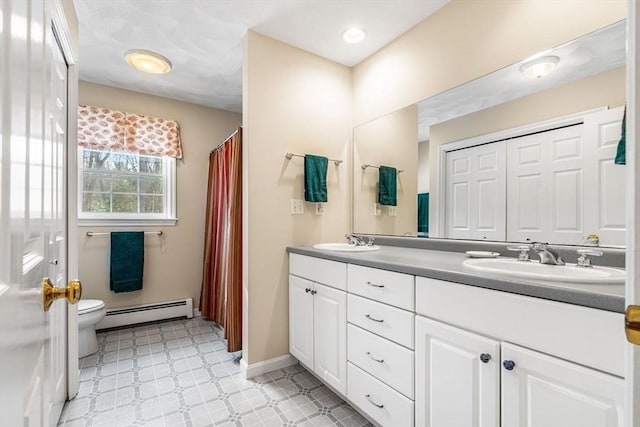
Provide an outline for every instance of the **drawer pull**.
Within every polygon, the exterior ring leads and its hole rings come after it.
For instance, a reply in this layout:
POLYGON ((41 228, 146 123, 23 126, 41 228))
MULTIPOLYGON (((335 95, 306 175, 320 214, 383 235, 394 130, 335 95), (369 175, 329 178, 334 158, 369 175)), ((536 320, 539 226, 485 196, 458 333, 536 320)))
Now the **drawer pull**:
POLYGON ((369 394, 366 394, 365 396, 368 401, 373 405, 381 409, 385 406, 382 404, 378 404, 374 402, 369 394))
POLYGON ((480 360, 484 363, 488 363, 491 359, 491 355, 487 353, 482 353, 480 356, 480 360))
POLYGON ((366 355, 371 359, 379 363, 384 363, 384 359, 376 359, 376 358, 372 356, 370 352, 366 352, 366 355))
POLYGON ((383 288, 386 286, 382 285, 376 284, 369 281, 367 281, 366 284, 373 287, 378 288, 383 288))
POLYGON ((377 319, 372 317, 368 314, 366 314, 365 317, 370 320, 380 323, 384 322, 384 320, 382 319, 377 319))

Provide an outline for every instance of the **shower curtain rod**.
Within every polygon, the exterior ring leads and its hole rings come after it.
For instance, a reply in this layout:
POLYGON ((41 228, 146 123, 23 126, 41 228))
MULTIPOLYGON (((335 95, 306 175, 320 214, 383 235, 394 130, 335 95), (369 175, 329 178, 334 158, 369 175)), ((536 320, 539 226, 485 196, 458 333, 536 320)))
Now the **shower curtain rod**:
MULTIPOLYGON (((380 167, 381 166, 377 166, 369 164, 364 164, 361 166, 362 170, 366 170, 368 168, 375 168, 379 169, 380 167)), ((405 171, 403 170, 397 170, 397 175, 405 171)))
POLYGON ((238 133, 238 131, 237 129, 232 133, 225 139, 211 150, 212 153, 218 150, 219 149, 238 133))
MULTIPOLYGON (((289 152, 290 153, 286 153, 285 157, 290 160, 293 157, 300 157, 304 158, 305 156, 306 155, 297 154, 289 152)), ((336 166, 340 165, 343 161, 344 160, 331 159, 327 159, 330 161, 334 162, 334 163, 336 166)))
MULTIPOLYGON (((85 233, 87 237, 99 236, 103 236, 110 235, 110 233, 106 232, 94 232, 88 231, 85 233)), ((145 235, 156 235, 161 236, 163 235, 163 231, 152 231, 150 232, 144 232, 145 235)))

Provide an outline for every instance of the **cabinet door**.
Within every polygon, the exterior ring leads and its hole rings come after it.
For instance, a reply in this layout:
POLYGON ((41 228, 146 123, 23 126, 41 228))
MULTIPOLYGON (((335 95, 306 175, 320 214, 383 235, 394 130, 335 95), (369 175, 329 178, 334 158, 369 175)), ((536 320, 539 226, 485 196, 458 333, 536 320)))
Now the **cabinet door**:
POLYGON ((313 295, 311 292, 314 287, 313 282, 291 275, 289 277, 289 351, 295 357, 304 365, 312 369, 314 361, 314 352, 313 341, 314 337, 313 322, 313 295))
POLYGON ((566 427, 570 426, 589 427, 621 427, 623 423, 624 380, 620 378, 510 344, 502 343, 502 360, 512 364, 510 369, 501 368, 502 392, 502 418, 504 426, 515 427, 566 427))
POLYGON ((346 292, 322 285, 316 283, 314 299, 314 359, 315 363, 314 370, 316 374, 339 392, 346 396, 346 332, 347 328, 346 313, 346 292))
MULTIPOLYGON (((416 426, 433 427, 496 427, 500 426, 499 413, 499 378, 500 348, 499 343, 481 336, 422 317, 416 316, 416 426)), ((512 423, 502 424, 511 427, 512 423)))

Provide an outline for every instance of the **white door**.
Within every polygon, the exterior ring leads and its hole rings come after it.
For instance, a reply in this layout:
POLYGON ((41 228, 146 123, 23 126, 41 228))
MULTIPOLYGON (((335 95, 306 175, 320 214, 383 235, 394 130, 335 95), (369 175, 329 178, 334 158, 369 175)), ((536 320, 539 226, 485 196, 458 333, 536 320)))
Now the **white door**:
POLYGON ((347 364, 346 347, 347 342, 346 337, 347 326, 346 313, 346 292, 315 283, 314 300, 314 372, 343 395, 346 395, 347 364))
POLYGON ((314 356, 313 320, 314 316, 313 303, 313 294, 310 292, 314 289, 314 285, 311 281, 290 275, 289 278, 289 350, 292 355, 309 368, 313 370, 314 356))
POLYGON ((600 245, 605 246, 615 245, 622 246, 626 243, 626 167, 614 163, 621 132, 621 124, 625 107, 619 107, 587 115, 584 122, 584 137, 588 164, 587 169, 594 172, 585 175, 585 234, 598 234, 600 245))
MULTIPOLYGON (((640 86, 636 81, 639 70, 637 63, 639 57, 637 51, 640 47, 640 9, 636 2, 630 1, 627 4, 627 110, 626 133, 627 146, 626 161, 626 171, 627 187, 626 196, 627 208, 626 223, 628 231, 627 236, 626 267, 627 271, 626 296, 627 312, 640 312, 640 228, 637 223, 637 216, 640 212, 640 193, 638 186, 640 179, 640 150, 637 150, 635 142, 637 140, 640 109, 637 102, 640 98, 640 86)), ((634 343, 627 344, 625 374, 626 384, 625 409, 626 407, 625 427, 640 427, 640 331, 635 335, 634 343)))
MULTIPOLYGON (((416 316, 416 426, 427 427, 500 427, 499 409, 500 391, 499 385, 500 347, 499 342, 419 316, 416 316)), ((511 427, 516 425, 502 424, 511 427)))
POLYGON ((594 188, 585 188, 585 176, 586 155, 591 149, 584 144, 583 135, 584 125, 580 124, 568 127, 520 137, 509 141, 507 145, 507 209, 509 213, 507 220, 507 241, 536 241, 572 244, 582 244, 586 236, 584 231, 585 193, 598 191, 594 188))
POLYGON ((65 210, 66 126, 66 67, 53 34, 50 12, 44 0, 3 0, 0 24, 1 37, 0 48, 0 177, 0 289, 0 411, 2 426, 47 426, 56 424, 66 395, 66 357, 67 333, 66 303, 57 301, 47 313, 43 307, 43 279, 48 276, 53 284, 64 288, 66 284, 66 214, 65 210))
POLYGON ((505 176, 506 163, 504 141, 448 152, 446 162, 445 225, 445 237, 464 239, 497 240, 505 240, 506 219, 505 176))
POLYGON ((513 427, 566 427, 570 426, 589 427, 623 427, 624 409, 624 380, 620 378, 507 343, 502 343, 503 366, 501 370, 502 392, 502 425, 513 427))

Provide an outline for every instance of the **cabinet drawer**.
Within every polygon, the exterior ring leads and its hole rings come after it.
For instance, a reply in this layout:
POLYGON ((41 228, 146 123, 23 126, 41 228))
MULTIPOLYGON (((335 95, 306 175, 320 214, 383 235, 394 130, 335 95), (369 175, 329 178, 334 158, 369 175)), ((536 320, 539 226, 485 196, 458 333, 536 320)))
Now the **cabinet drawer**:
POLYGON ((362 328, 409 348, 414 349, 414 313, 402 310, 383 304, 350 294, 349 293, 347 303, 347 321, 362 328))
POLYGON ((414 311, 414 276, 406 274, 349 264, 348 267, 348 291, 362 296, 407 310, 414 311))
POLYGON ((346 281, 347 277, 347 264, 328 260, 291 253, 289 257, 289 270, 290 274, 346 291, 347 289, 346 281))
POLYGON ((348 362, 348 388, 347 398, 373 419, 384 427, 410 427, 414 425, 414 403, 399 393, 352 364, 348 362))
POLYGON ((392 342, 364 330, 349 323, 347 332, 348 336, 348 360, 357 366, 411 399, 414 399, 414 352, 392 342))

